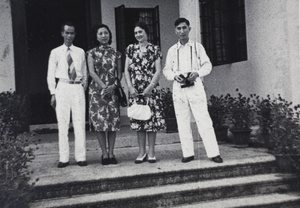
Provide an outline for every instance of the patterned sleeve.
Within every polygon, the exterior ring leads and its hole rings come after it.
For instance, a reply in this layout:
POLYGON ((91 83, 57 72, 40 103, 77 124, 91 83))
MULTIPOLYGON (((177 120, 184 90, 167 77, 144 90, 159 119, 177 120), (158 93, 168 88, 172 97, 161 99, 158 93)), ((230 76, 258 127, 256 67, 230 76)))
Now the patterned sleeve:
POLYGON ((122 53, 118 51, 116 51, 116 55, 117 59, 120 59, 122 57, 122 53))
POLYGON ((132 55, 133 51, 132 48, 132 44, 130 44, 126 49, 125 53, 127 57, 128 56, 131 60, 133 55, 133 53, 132 55))
POLYGON ((94 55, 94 49, 92 49, 86 52, 87 56, 92 56, 90 57, 95 58, 94 55))

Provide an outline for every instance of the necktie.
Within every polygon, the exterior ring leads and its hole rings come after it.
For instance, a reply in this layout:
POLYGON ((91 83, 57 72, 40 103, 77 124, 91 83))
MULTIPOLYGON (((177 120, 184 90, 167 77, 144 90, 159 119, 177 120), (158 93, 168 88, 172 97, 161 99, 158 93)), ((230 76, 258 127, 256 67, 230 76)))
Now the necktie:
POLYGON ((67 57, 68 67, 68 71, 69 79, 71 80, 75 80, 76 78, 76 73, 73 61, 71 55, 70 51, 71 51, 69 47, 67 50, 67 57))

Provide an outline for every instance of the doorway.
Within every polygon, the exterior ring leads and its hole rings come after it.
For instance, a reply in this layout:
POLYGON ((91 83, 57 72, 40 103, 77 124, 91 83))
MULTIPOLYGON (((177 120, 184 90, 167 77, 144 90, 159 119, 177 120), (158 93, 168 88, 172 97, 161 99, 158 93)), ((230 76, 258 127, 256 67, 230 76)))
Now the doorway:
MULTIPOLYGON (((18 45, 14 46, 17 51, 23 50, 23 52, 15 53, 15 62, 18 62, 18 56, 24 55, 27 60, 23 60, 24 64, 16 63, 16 91, 24 91, 24 87, 18 87, 18 82, 24 84, 27 91, 22 93, 28 95, 29 101, 28 109, 29 125, 48 124, 57 123, 54 109, 49 105, 50 97, 46 79, 47 78, 48 60, 51 50, 63 44, 63 39, 61 35, 61 24, 66 21, 74 22, 76 26, 76 36, 73 44, 87 51, 92 45, 91 28, 95 25, 101 23, 101 9, 99 0, 89 0, 85 1, 81 0, 25 0, 23 3, 24 16, 22 20, 22 13, 12 13, 14 21, 21 20, 25 23, 24 32, 27 47, 25 49, 20 46, 18 50, 18 45), (18 65, 26 66, 23 70, 21 66, 18 69, 18 65), (23 77, 19 74, 27 74, 23 77)), ((14 34, 14 41, 16 39, 14 34)), ((14 33, 16 29, 14 27, 14 33)))
MULTIPOLYGON (((142 21, 146 23, 149 29, 148 40, 151 43, 156 45, 161 46, 160 41, 159 15, 159 6, 152 8, 127 8, 123 5, 115 8, 116 35, 117 41, 117 50, 124 54, 127 46, 136 42, 134 35, 134 31, 135 23, 139 21, 142 21)), ((122 65, 125 66, 125 55, 122 58, 122 65)))

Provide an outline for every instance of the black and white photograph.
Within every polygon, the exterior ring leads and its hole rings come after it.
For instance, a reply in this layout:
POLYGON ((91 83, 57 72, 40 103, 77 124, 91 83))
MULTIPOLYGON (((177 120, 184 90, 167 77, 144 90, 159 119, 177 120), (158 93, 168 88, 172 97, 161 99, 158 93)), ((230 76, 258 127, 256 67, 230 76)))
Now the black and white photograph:
POLYGON ((300 208, 300 31, 299 16, 300 2, 296 0, 0 0, 0 207, 5 208, 251 208, 300 208))

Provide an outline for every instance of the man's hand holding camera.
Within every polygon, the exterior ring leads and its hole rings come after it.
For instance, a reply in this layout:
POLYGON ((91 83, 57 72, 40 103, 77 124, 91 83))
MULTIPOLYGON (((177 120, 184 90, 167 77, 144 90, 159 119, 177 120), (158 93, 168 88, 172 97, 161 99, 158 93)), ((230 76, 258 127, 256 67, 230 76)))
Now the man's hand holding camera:
POLYGON ((176 75, 174 78, 176 81, 180 83, 182 88, 189 87, 189 86, 193 86, 194 84, 194 82, 199 75, 197 72, 189 72, 185 74, 176 75))
POLYGON ((196 72, 190 72, 188 77, 187 78, 188 81, 193 82, 195 81, 198 76, 199 78, 199 74, 196 72))

